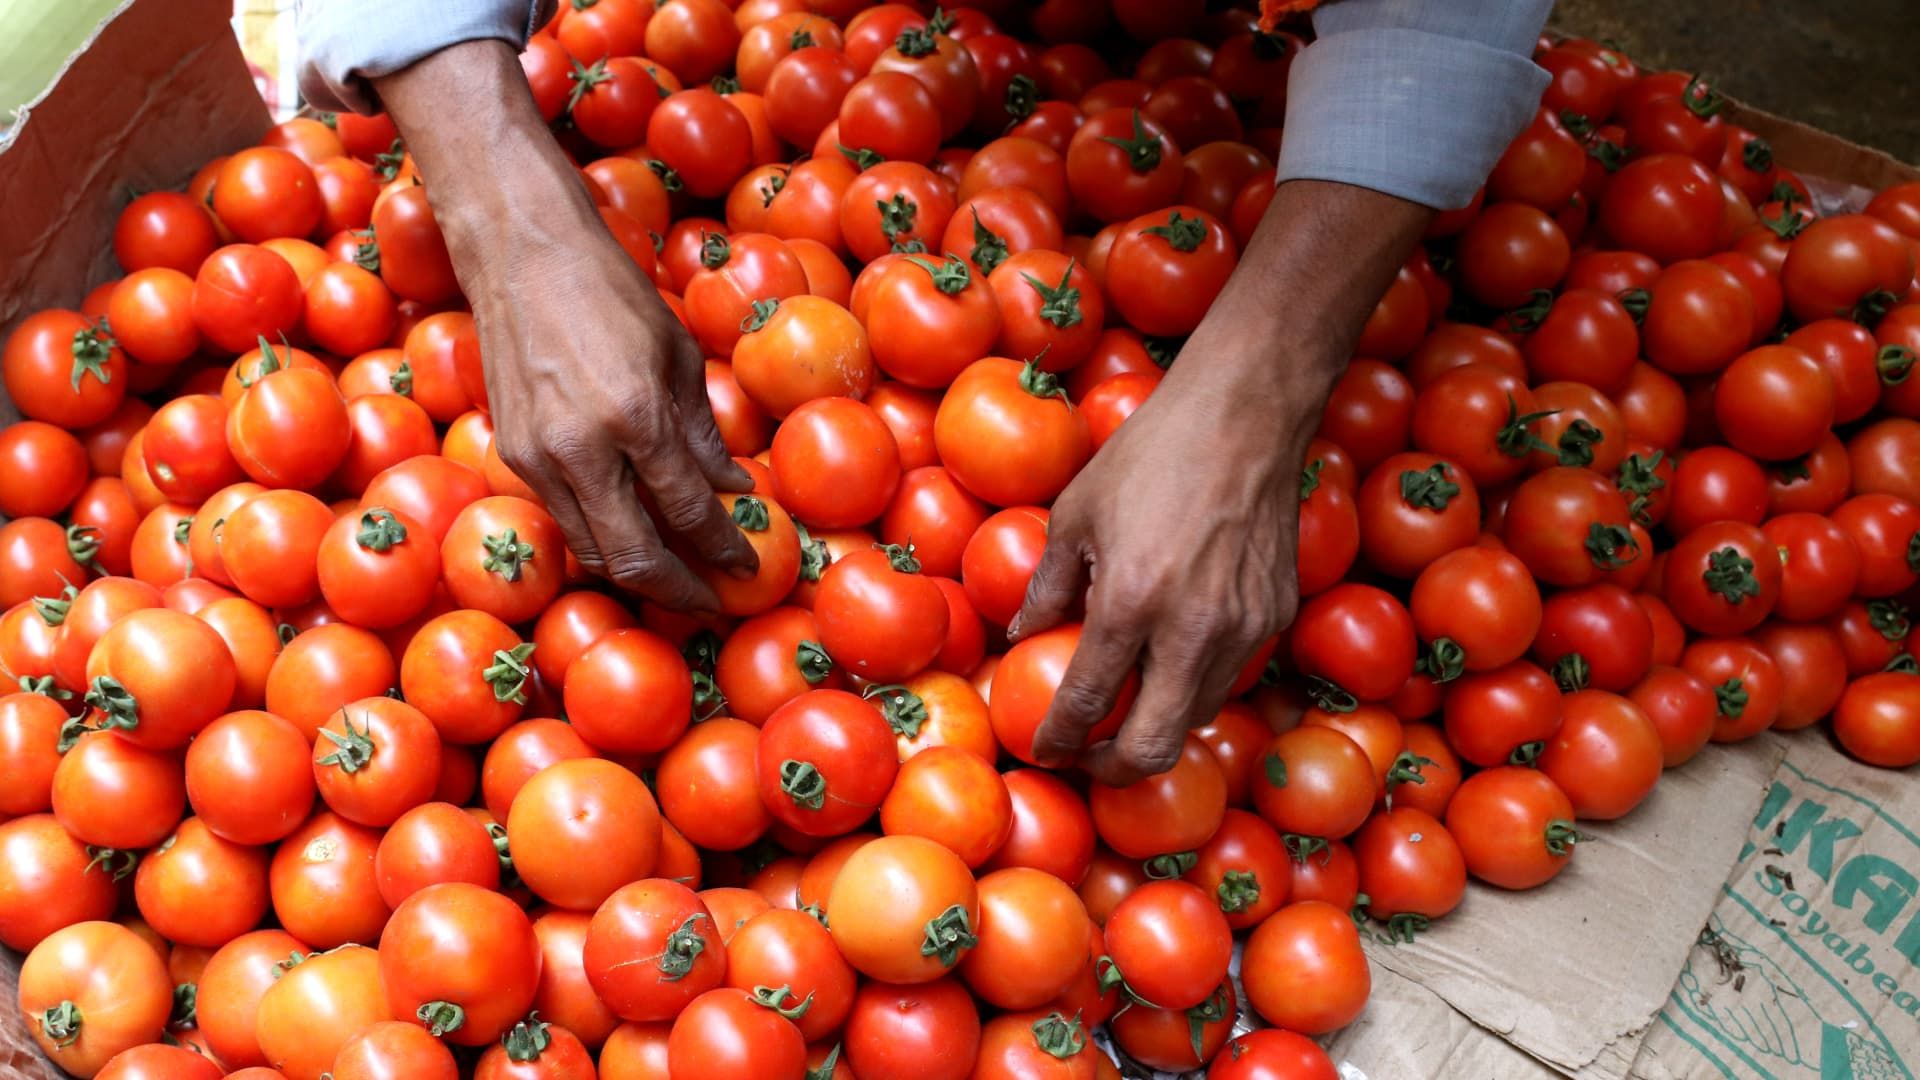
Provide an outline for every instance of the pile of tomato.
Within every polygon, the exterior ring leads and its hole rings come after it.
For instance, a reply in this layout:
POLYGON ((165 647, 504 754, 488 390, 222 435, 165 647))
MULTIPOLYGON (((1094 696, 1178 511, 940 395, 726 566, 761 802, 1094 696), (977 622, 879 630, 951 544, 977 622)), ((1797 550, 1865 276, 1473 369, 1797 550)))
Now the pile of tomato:
MULTIPOLYGON (((27 419, 0 434, 0 669, 19 691, 0 699, 0 944, 26 952, 18 1004, 39 1046, 69 1074, 124 1079, 897 1080, 1116 1077, 1092 1030, 1141 1065, 1228 1080, 1334 1077, 1315 1038, 1353 1021, 1371 988, 1362 936, 1403 943, 1464 900, 1467 879, 1526 890, 1563 871, 1587 821, 1621 818, 1705 745, 1820 724, 1858 759, 1894 768, 1920 761, 1920 682, 1905 604, 1920 581, 1920 183, 1830 217, 1698 78, 1651 72, 1591 41, 1540 44, 1552 86, 1471 207, 1443 214, 1377 306, 1329 403, 1300 480, 1299 619, 1245 664, 1235 700, 1191 736, 1171 772, 1118 788, 1032 756, 1032 741, 1080 635, 1074 624, 1005 644, 1046 537, 1048 504, 1148 395, 1211 303, 1271 197, 1287 70, 1303 39, 1188 0, 1061 0, 932 11, 852 0, 574 0, 522 55, 529 82, 617 237, 707 351, 707 396, 755 490, 722 499, 760 558, 750 579, 706 570, 725 615, 701 620, 623 596, 582 574, 553 519, 495 452, 477 338, 420 178, 383 117, 300 119, 122 212, 113 244, 125 276, 20 323, 4 347, 4 386, 27 419)), ((1131 690, 1090 741, 1117 730, 1131 690)))

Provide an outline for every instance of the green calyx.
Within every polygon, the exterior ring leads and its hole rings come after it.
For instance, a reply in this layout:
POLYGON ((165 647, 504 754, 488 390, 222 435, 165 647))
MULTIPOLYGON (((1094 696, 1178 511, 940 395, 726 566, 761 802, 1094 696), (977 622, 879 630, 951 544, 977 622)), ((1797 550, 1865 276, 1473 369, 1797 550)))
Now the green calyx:
POLYGON ((883 545, 879 548, 886 556, 892 569, 896 572, 910 574, 919 574, 922 570, 922 565, 916 556, 916 549, 910 541, 904 545, 898 544, 883 545))
POLYGON ((1551 311, 1556 296, 1551 289, 1537 289, 1530 292, 1528 303, 1513 309, 1507 313, 1507 322, 1514 331, 1523 334, 1530 333, 1539 327, 1551 311))
POLYGON ((1002 102, 1011 127, 1032 115, 1041 100, 1039 88, 1034 79, 1024 73, 1013 75, 1008 85, 1002 102))
MULTIPOLYGON (((369 225, 364 229, 351 231, 356 243, 352 258, 353 263, 369 273, 379 274, 381 266, 381 251, 373 226, 369 225)), ((410 394, 410 372, 405 390, 395 386, 395 392, 404 395, 410 394)))
POLYGON ((1071 259, 1058 284, 1051 287, 1032 275, 1023 273, 1022 277, 1040 296, 1042 303, 1038 313, 1040 318, 1058 329, 1066 329, 1079 325, 1084 317, 1080 307, 1081 290, 1070 284, 1076 263, 1071 259))
POLYGON ((1228 1020, 1228 984, 1223 983, 1206 1001, 1185 1011, 1189 1031, 1190 1045, 1196 1060, 1205 1061, 1204 1036, 1207 1026, 1228 1020))
POLYGON ((703 234, 700 252, 700 262, 703 268, 710 270, 717 270, 725 267, 730 260, 731 250, 730 243, 726 235, 715 232, 703 234))
POLYGON ((1464 648, 1451 638, 1441 637, 1435 639, 1429 646, 1427 652, 1419 659, 1418 670, 1427 674, 1436 684, 1446 684, 1464 675, 1466 655, 1464 648))
POLYGON ((764 532, 770 528, 770 513, 765 502, 756 496, 742 495, 735 500, 730 513, 730 517, 736 525, 746 532, 764 532))
POLYGON ((1653 525, 1650 510, 1653 494, 1667 486, 1657 469, 1665 461, 1665 451, 1656 449, 1651 456, 1644 456, 1637 452, 1627 455, 1618 468, 1615 479, 1616 488, 1629 497, 1629 510, 1633 519, 1644 527, 1653 525))
POLYGON ((1524 457, 1535 450, 1547 452, 1553 450, 1534 432, 1534 426, 1540 421, 1557 414, 1558 410, 1551 410, 1520 414, 1515 398, 1509 392, 1508 397, 1509 409, 1506 423, 1500 428, 1495 437, 1496 446, 1505 456, 1517 458, 1524 457))
POLYGON ((1141 235, 1153 235, 1162 237, 1176 252, 1189 253, 1197 250, 1206 238, 1208 230, 1202 218, 1183 216, 1177 209, 1171 212, 1167 224, 1141 229, 1141 235))
POLYGON ((377 748, 370 734, 370 724, 356 729, 351 715, 343 707, 341 712, 343 732, 335 732, 328 728, 321 728, 320 735, 332 743, 336 748, 334 752, 318 759, 315 764, 336 767, 346 774, 351 775, 366 767, 371 762, 377 748))
POLYGON ((1603 570, 1610 571, 1619 569, 1636 559, 1640 553, 1640 545, 1627 527, 1597 521, 1590 524, 1587 538, 1583 545, 1594 565, 1603 570))
POLYGON ((1400 476, 1400 491, 1403 500, 1413 509, 1426 509, 1438 512, 1446 510, 1452 498, 1461 493, 1460 485, 1449 480, 1447 465, 1436 464, 1424 470, 1406 470, 1400 476))
MULTIPOLYGON (((918 215, 918 204, 904 193, 896 193, 888 200, 876 200, 875 204, 879 212, 879 223, 882 234, 892 244, 898 244, 902 238, 912 234, 918 215)), ((957 292, 959 288, 947 289, 943 285, 943 291, 957 292)), ((936 285, 941 280, 936 276, 936 285)))
POLYGON ((1549 853, 1556 857, 1564 857, 1570 854, 1575 843, 1586 841, 1591 841, 1594 837, 1578 830, 1573 822, 1565 819, 1553 819, 1545 826, 1544 833, 1545 844, 1549 853))
POLYGON ((106 874, 114 881, 121 881, 133 874, 138 865, 139 857, 137 852, 97 846, 88 846, 84 849, 89 858, 86 871, 90 872, 96 870, 106 874))
POLYGON ((1580 652, 1569 652, 1558 659, 1551 667, 1551 674, 1556 684, 1562 693, 1572 693, 1586 688, 1589 684, 1591 672, 1589 663, 1580 652))
POLYGON ((791 1021, 798 1021, 812 1008, 815 994, 810 991, 804 999, 798 999, 789 984, 776 987, 758 985, 749 993, 754 1003, 770 1010, 791 1021), (789 1000, 796 1002, 790 1006, 786 1004, 789 1000))
POLYGON ((973 220, 973 239, 974 245, 969 254, 969 259, 982 274, 990 274, 1009 257, 1010 251, 1005 239, 985 226, 981 220, 977 208, 970 208, 973 220))
POLYGON ((1316 458, 1304 465, 1301 473, 1299 493, 1299 501, 1304 503, 1318 490, 1321 484, 1321 474, 1325 465, 1324 459, 1316 458))
POLYGON ((852 148, 836 143, 836 148, 859 172, 863 172, 877 164, 884 162, 886 158, 878 152, 868 148, 852 148))
POLYGON ((710 88, 716 93, 724 96, 741 92, 741 85, 736 77, 722 74, 714 77, 710 82, 710 88))
POLYGON ((1263 761, 1263 774, 1268 784, 1272 787, 1277 789, 1286 787, 1288 783, 1288 772, 1286 762, 1276 751, 1266 755, 1263 761))
POLYGON ((175 984, 173 992, 173 1007, 169 1017, 169 1027, 197 1027, 197 984, 189 982, 175 984))
POLYGON ((508 528, 502 534, 485 536, 482 541, 486 556, 482 563, 482 570, 497 574, 509 584, 521 580, 524 564, 533 560, 536 554, 532 544, 519 541, 516 529, 508 528))
POLYGON ((43 623, 49 627, 58 627, 64 623, 70 610, 73 601, 77 596, 78 590, 68 582, 58 597, 32 597, 31 603, 35 612, 43 623))
POLYGON ((95 727, 100 730, 114 729, 129 731, 139 726, 138 704, 136 698, 117 679, 104 675, 93 678, 83 701, 101 715, 95 727))
POLYGON ((936 289, 945 295, 955 295, 963 291, 970 285, 972 278, 967 262, 956 255, 949 255, 943 263, 921 256, 909 256, 908 260, 928 272, 936 289))
MULTIPOLYGON (((17 681, 19 692, 37 694, 59 701, 72 700, 72 692, 57 686, 54 676, 50 674, 38 676, 20 676, 17 681)), ((70 718, 63 724, 61 753, 65 752, 87 729, 80 718, 70 718), (68 728, 76 726, 80 729, 68 737, 68 728)))
POLYGON ((788 42, 790 51, 797 51, 801 49, 814 46, 816 41, 808 30, 803 26, 793 31, 788 42))
POLYGON ((880 711, 896 735, 911 740, 916 738, 930 717, 923 698, 904 686, 896 685, 883 685, 868 688, 862 695, 870 700, 877 699, 880 711))
POLYGON ((750 314, 744 317, 739 325, 742 334, 751 334, 764 328, 779 308, 779 298, 767 298, 753 301, 751 305, 750 314))
POLYGON ((1057 374, 1045 371, 1039 365, 1039 360, 1043 357, 1036 357, 1025 362, 1018 379, 1021 389, 1032 396, 1040 398, 1058 398, 1062 403, 1070 405, 1067 394, 1057 374))
POLYGON ((84 1023, 84 1017, 78 1006, 71 1000, 63 1000, 58 1004, 30 1017, 37 1024, 45 1038, 52 1042, 54 1048, 63 1049, 72 1045, 79 1039, 84 1023))
POLYGON ((1534 767, 1540 755, 1545 749, 1545 741, 1533 741, 1518 745, 1509 753, 1508 764, 1523 767, 1534 767))
POLYGON ((923 957, 937 958, 943 967, 952 968, 963 951, 973 948, 978 942, 969 912, 963 905, 955 904, 927 922, 920 952, 923 957))
POLYGON ((799 578, 803 581, 817 583, 832 560, 831 553, 823 540, 813 537, 801 522, 794 522, 798 536, 801 556, 799 578))
POLYGON ((1888 344, 1881 347, 1876 356, 1876 366, 1881 382, 1888 386, 1896 386, 1906 382, 1911 375, 1916 362, 1920 362, 1920 355, 1906 345, 1888 344))
POLYGON ((573 85, 565 105, 565 112, 569 114, 573 113, 580 101, 596 87, 610 81, 612 76, 607 69, 607 58, 603 58, 590 65, 584 65, 577 59, 571 60, 571 69, 568 76, 573 85))
POLYGON ((1728 545, 1710 553, 1702 579, 1708 591, 1735 605, 1743 603, 1746 599, 1759 596, 1763 589, 1754 574, 1755 565, 1752 559, 1745 557, 1737 548, 1728 545))
POLYGON ((69 373, 71 390, 79 394, 82 378, 90 375, 102 385, 111 385, 111 374, 105 367, 117 345, 109 330, 105 319, 102 318, 74 333, 71 346, 72 362, 69 373))
POLYGON ((1593 447, 1605 441, 1604 432, 1585 419, 1574 419, 1562 433, 1557 443, 1557 461, 1562 466, 1585 467, 1592 463, 1595 456, 1593 447))
POLYGON ((1130 168, 1136 173, 1143 174, 1151 172, 1161 164, 1163 153, 1160 138, 1146 130, 1142 113, 1137 108, 1132 113, 1133 133, 1131 138, 1106 137, 1102 140, 1121 149, 1126 153, 1130 168))
POLYGON ((700 932, 700 922, 709 920, 709 916, 703 913, 696 913, 691 915, 668 936, 658 963, 664 981, 671 982, 680 980, 690 973, 695 963, 707 946, 707 940, 700 932))
POLYGON ((425 1002, 416 1009, 415 1016, 426 1028, 429 1034, 437 1039, 465 1027, 466 1015, 464 1008, 452 1002, 441 1000, 425 1002))
POLYGON ((183 546, 189 543, 190 532, 194 519, 192 515, 180 518, 175 524, 173 530, 173 539, 175 543, 183 546))
POLYGON ((1189 851, 1158 855, 1143 861, 1143 872, 1149 880, 1172 880, 1180 878, 1197 864, 1197 853, 1189 851))
POLYGON ((761 195, 763 208, 768 208, 777 196, 784 188, 787 181, 787 172, 774 172, 761 182, 758 188, 761 195))
MULTIPOLYGON (((677 193, 684 190, 684 182, 676 170, 661 159, 648 159, 645 163, 661 181, 666 191, 670 193, 677 193)), ((656 244, 656 253, 663 249, 663 241, 656 244)), ((659 87, 661 96, 665 97, 668 93, 664 87, 659 87)))
POLYGON ((502 1036, 501 1043, 509 1059, 514 1062, 525 1063, 537 1060, 551 1044, 550 1024, 539 1020, 536 1013, 531 1013, 502 1036))
POLYGON ((841 1051, 841 1045, 836 1043, 818 1066, 811 1068, 806 1072, 804 1080, 833 1080, 836 1072, 841 1051))
MULTIPOLYGON (((817 686, 828 678, 834 670, 834 662, 821 643, 810 640, 804 640, 795 647, 795 667, 809 686, 817 686)), ((904 693, 903 688, 888 687, 884 689, 900 689, 904 693)), ((922 708, 922 719, 924 719, 924 708, 922 708)))
POLYGON ((1638 325, 1643 323, 1651 301, 1651 295, 1648 289, 1635 287, 1620 291, 1616 296, 1622 307, 1638 325))
POLYGON ((1427 781, 1423 771, 1426 766, 1435 764, 1434 760, 1417 754, 1410 750, 1403 750, 1396 757, 1390 766, 1384 785, 1385 791, 1384 800, 1387 807, 1391 810, 1393 797, 1397 788, 1406 783, 1424 785, 1427 781))
POLYGON ((1752 172, 1765 173, 1773 169, 1774 155, 1769 142, 1756 136, 1749 139, 1742 149, 1741 155, 1744 166, 1752 172))
POLYGON ((711 674, 698 670, 691 672, 693 696, 690 708, 692 722, 699 723, 713 718, 724 712, 727 706, 726 697, 711 674))
POLYGON ((1037 1047, 1046 1054, 1057 1059, 1066 1060, 1079 1054, 1089 1045, 1080 1012, 1069 1018, 1057 1010, 1034 1023, 1031 1027, 1037 1047))
POLYGON ((1215 891, 1220 910, 1226 914, 1236 914, 1250 909, 1260 900, 1261 887, 1255 872, 1242 870, 1228 870, 1223 874, 1222 879, 1215 891))
POLYGON ((377 552, 385 552, 407 539, 407 530, 391 510, 384 507, 375 507, 364 512, 360 519, 360 527, 355 537, 356 542, 361 548, 377 552))
MULTIPOLYGON (((1706 83, 1703 76, 1696 74, 1691 78, 1680 96, 1682 101, 1693 115, 1703 120, 1711 119, 1726 108, 1726 99, 1706 83)), ((1762 146, 1767 152, 1767 161, 1771 163, 1771 151, 1763 142, 1762 146)))
POLYGON ((69 555, 77 562, 90 569, 96 569, 95 560, 100 549, 104 542, 104 535, 98 527, 90 525, 70 524, 63 530, 69 555))
POLYGON ((375 173, 384 181, 391 181, 396 177, 403 166, 407 155, 403 139, 396 137, 390 144, 387 150, 376 155, 373 163, 375 173))
POLYGON ((817 767, 809 762, 792 759, 783 760, 779 770, 782 792, 799 808, 817 812, 823 808, 827 793, 827 782, 817 767))
POLYGON ((1353 694, 1332 681, 1316 676, 1308 677, 1306 689, 1309 697, 1315 705, 1324 711, 1335 713, 1350 713, 1356 710, 1359 704, 1358 700, 1353 694))
POLYGON ((1750 697, 1741 678, 1733 677, 1715 687, 1715 694, 1718 713, 1728 719, 1738 719, 1742 717, 1750 697))
POLYGON ((1870 625, 1890 642, 1903 642, 1911 632, 1912 627, 1907 606, 1895 600, 1876 600, 1868 602, 1867 607, 1870 625))
POLYGON ((534 642, 524 642, 510 649, 494 651, 492 664, 482 671, 483 679, 491 686, 496 702, 504 703, 525 704, 527 700, 525 690, 532 673, 528 661, 536 647, 534 642))
POLYGON ((931 27, 924 26, 907 28, 901 32, 894 41, 894 49, 906 58, 920 58, 932 54, 937 48, 937 42, 931 27))
MULTIPOLYGON (((1282 835, 1282 844, 1296 862, 1303 864, 1315 854, 1329 853, 1331 849, 1328 840, 1322 837, 1292 833, 1282 835)), ((1330 858, 1330 854, 1325 854, 1322 860, 1323 867, 1330 858)))

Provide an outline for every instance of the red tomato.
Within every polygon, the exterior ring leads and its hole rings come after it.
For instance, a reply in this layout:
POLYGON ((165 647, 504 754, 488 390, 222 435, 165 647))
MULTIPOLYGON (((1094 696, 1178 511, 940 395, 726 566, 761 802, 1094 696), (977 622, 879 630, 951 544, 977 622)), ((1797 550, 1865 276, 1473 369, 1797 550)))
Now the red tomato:
POLYGON ((805 693, 777 709, 766 721, 759 738, 756 773, 761 798, 777 821, 807 836, 835 836, 849 832, 871 815, 893 784, 898 762, 892 731, 875 707, 854 695, 838 690, 818 690, 805 693))
POLYGON ((1480 523, 1479 499, 1472 480, 1454 464, 1430 454, 1402 453, 1385 459, 1369 473, 1357 496, 1362 551, 1373 566, 1394 577, 1413 578, 1435 560, 1453 550, 1467 546, 1478 536, 1480 523))
POLYGON ((517 873, 538 896, 565 909, 584 910, 596 908, 621 887, 651 874, 658 860, 661 843, 660 819, 654 799, 640 779, 620 765, 593 757, 561 761, 544 769, 524 784, 516 795, 505 826, 517 873))
POLYGON ((1887 768, 1904 768, 1920 760, 1920 676, 1898 672, 1870 674, 1851 683, 1837 705, 1833 718, 1834 734, 1844 749, 1862 761, 1887 768))
POLYGON ((946 467, 965 488, 991 504, 1006 506, 1045 503, 1058 494, 1091 456, 1091 437, 1084 417, 1068 405, 1056 379, 1033 364, 989 357, 969 365, 952 384, 935 417, 935 440, 946 467))
POLYGON ((1321 1034, 1346 1025, 1359 1013, 1371 988, 1371 978, 1355 926, 1345 910, 1317 901, 1291 903, 1268 919, 1247 939, 1243 970, 1252 972, 1252 978, 1242 975, 1250 1005, 1262 1018, 1279 1027, 1307 1034, 1321 1034))
POLYGON ((1769 728, 1777 718, 1783 694, 1783 681, 1777 665, 1766 651, 1746 639, 1724 638, 1700 638, 1688 646, 1679 665, 1713 688, 1718 706, 1712 738, 1716 742, 1733 742, 1747 738, 1769 728))
POLYGON ((1599 204, 1599 219, 1606 232, 1624 247, 1649 254, 1663 264, 1706 256, 1718 246, 1721 199, 1720 183, 1708 165, 1681 153, 1654 153, 1633 161, 1612 175, 1599 204))
POLYGON ((1573 843, 1585 837, 1574 828, 1574 808, 1567 796, 1544 771, 1518 766, 1499 766, 1476 774, 1462 783, 1449 806, 1445 824, 1456 839, 1467 868, 1474 877, 1498 887, 1517 890, 1536 887, 1557 875, 1571 857, 1573 843))
POLYGON ((206 258, 220 243, 212 216, 203 202, 181 192, 155 191, 136 197, 117 217, 113 238, 115 259, 128 274, 152 267, 166 267, 191 276, 206 258))
POLYGON ((1124 223, 1108 257, 1105 284, 1117 314, 1145 335, 1178 337, 1193 332, 1233 272, 1237 259, 1234 243, 1218 220, 1203 210, 1177 206, 1168 211, 1154 210, 1124 223))
MULTIPOLYGON (((1078 624, 1065 624, 1024 638, 1009 650, 994 673, 994 693, 989 700, 991 722, 998 741, 1015 757, 1032 765, 1043 764, 1034 757, 1034 736, 1045 719, 1081 637, 1082 627, 1078 624)), ((1119 730, 1138 692, 1138 674, 1130 672, 1115 696, 1114 706, 1106 717, 1087 733, 1084 744, 1089 746, 1112 737, 1119 730)))
POLYGON ((1124 221, 1172 204, 1178 196, 1183 176, 1182 154, 1165 128, 1138 108, 1111 107, 1094 114, 1074 133, 1066 153, 1068 183, 1076 201, 1103 223, 1124 221))
POLYGON ((1380 589, 1355 583, 1342 583, 1304 602, 1291 632, 1293 659, 1300 674, 1332 684, 1326 691, 1331 697, 1343 693, 1363 701, 1383 701, 1400 688, 1414 668, 1415 639, 1413 619, 1397 599, 1380 589))
POLYGON ((1802 323, 1829 317, 1851 317, 1859 304, 1879 311, 1908 290, 1914 277, 1915 256, 1899 232, 1881 220, 1864 214, 1845 214, 1816 220, 1794 238, 1780 273, 1789 311, 1802 323))

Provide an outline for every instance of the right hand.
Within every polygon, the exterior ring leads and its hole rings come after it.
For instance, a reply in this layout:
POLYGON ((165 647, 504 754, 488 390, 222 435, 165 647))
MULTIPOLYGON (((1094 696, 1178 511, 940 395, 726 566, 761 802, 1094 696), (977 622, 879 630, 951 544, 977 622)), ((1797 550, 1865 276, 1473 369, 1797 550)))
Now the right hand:
POLYGON ((506 248, 481 259, 483 286, 472 290, 498 450, 503 461, 541 496, 585 569, 673 609, 714 613, 720 606, 712 589, 673 554, 639 499, 635 480, 649 493, 660 522, 707 563, 747 573, 758 565, 753 550, 715 497, 715 490, 750 491, 752 478, 728 455, 706 398, 703 354, 648 280, 605 230, 589 204, 585 215, 537 229, 543 243, 530 250, 512 228, 497 233, 506 248))

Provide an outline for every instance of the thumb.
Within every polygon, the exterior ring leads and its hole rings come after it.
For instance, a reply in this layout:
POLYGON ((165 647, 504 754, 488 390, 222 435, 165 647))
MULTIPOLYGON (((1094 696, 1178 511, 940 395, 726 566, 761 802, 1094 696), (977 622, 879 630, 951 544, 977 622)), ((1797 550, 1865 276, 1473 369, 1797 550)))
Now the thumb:
POLYGON ((675 342, 675 353, 671 376, 671 389, 686 439, 688 449, 699 471, 716 490, 745 492, 751 490, 752 478, 733 460, 718 429, 706 391, 705 361, 698 346, 683 329, 679 329, 675 342))
POLYGON ((1083 597, 1088 581, 1087 567, 1076 532, 1069 527, 1054 527, 1061 520, 1056 516, 1050 523, 1049 536, 1040 561, 1030 579, 1023 604, 1009 624, 1008 637, 1015 642, 1066 621, 1074 606, 1083 597))

